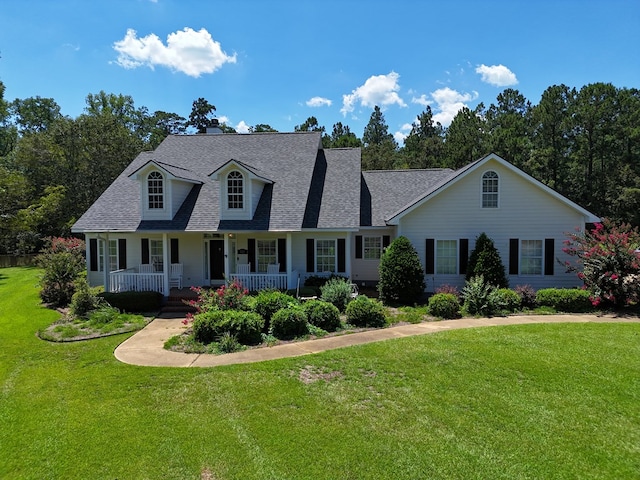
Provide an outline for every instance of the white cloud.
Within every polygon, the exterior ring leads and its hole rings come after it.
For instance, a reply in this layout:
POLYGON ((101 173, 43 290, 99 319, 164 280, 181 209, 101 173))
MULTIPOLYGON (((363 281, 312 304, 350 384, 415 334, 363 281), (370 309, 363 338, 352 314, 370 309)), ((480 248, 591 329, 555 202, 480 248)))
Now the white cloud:
POLYGON ((129 29, 123 39, 114 43, 113 47, 119 54, 116 63, 125 68, 136 68, 142 66, 147 66, 153 69, 157 65, 166 67, 193 77, 198 77, 204 73, 213 73, 224 64, 236 62, 236 55, 230 56, 223 52, 219 42, 214 41, 208 31, 203 28, 197 31, 187 27, 180 31, 168 34, 166 47, 156 34, 152 34, 138 38, 135 30, 129 29))
POLYGON ((436 111, 433 116, 434 123, 439 122, 445 127, 449 125, 459 110, 466 106, 468 102, 475 100, 478 96, 478 92, 466 93, 461 93, 448 87, 444 87, 435 91, 430 94, 436 105, 434 110, 436 111))
POLYGON ((363 85, 353 90, 351 94, 343 95, 343 106, 340 111, 345 115, 349 112, 353 112, 357 104, 367 107, 373 107, 377 105, 381 107, 396 104, 402 107, 406 107, 405 103, 397 93, 400 88, 398 83, 399 75, 393 71, 386 75, 370 76, 363 85))
POLYGON ((401 127, 399 131, 395 132, 393 136, 398 144, 402 144, 410 132, 413 127, 413 125, 408 123, 404 123, 401 127))
POLYGON ((476 68, 476 73, 480 74, 483 82, 484 82, 497 87, 502 87, 516 85, 518 81, 515 74, 510 69, 503 65, 497 65, 487 66, 483 64, 476 68))
POLYGON ((425 94, 423 94, 419 97, 413 97, 411 101, 412 103, 419 104, 423 106, 427 106, 432 104, 433 102, 432 100, 428 100, 425 94))
POLYGON ((234 127, 237 133, 249 133, 250 126, 243 121, 241 121, 234 127))
POLYGON ((331 106, 332 102, 330 99, 325 98, 317 96, 310 99, 306 102, 306 105, 310 107, 314 107, 331 106))

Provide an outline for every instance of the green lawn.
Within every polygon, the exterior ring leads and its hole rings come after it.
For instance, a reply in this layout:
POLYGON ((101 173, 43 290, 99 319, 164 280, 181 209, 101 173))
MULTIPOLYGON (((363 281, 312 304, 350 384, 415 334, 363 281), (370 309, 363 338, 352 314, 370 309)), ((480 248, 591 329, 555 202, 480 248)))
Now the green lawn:
POLYGON ((38 339, 34 333, 56 319, 56 313, 38 307, 36 269, 0 269, 0 479, 200 479, 395 479, 640 478, 640 324, 584 324, 509 326, 455 331, 347 348, 306 357, 211 369, 144 368, 120 364, 113 356, 113 350, 128 334, 75 343, 49 343, 38 339))

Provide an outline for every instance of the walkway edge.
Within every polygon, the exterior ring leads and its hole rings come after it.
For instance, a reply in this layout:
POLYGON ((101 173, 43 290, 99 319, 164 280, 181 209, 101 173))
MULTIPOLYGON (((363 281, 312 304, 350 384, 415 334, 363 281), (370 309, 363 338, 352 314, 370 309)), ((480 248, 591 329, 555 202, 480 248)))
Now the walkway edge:
POLYGON ((203 354, 188 354, 168 351, 164 349, 164 344, 170 337, 182 333, 187 327, 182 323, 182 319, 168 319, 156 318, 143 329, 131 336, 115 349, 114 356, 123 363, 140 366, 187 367, 206 367, 250 363, 307 355, 334 349, 397 338, 434 333, 449 330, 469 328, 540 323, 640 323, 640 317, 617 317, 613 315, 519 315, 519 316, 484 318, 469 318, 405 325, 284 344, 221 355, 203 354))

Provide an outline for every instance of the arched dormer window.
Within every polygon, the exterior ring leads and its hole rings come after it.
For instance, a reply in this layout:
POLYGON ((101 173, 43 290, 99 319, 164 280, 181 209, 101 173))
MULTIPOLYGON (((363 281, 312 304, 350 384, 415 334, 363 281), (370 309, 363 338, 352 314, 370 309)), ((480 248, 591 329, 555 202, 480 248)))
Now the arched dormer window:
POLYGON ((231 171, 227 177, 227 191, 228 209, 244 209, 244 176, 238 171, 231 171))
POLYGON ((152 171, 147 177, 148 199, 148 209, 164 209, 164 180, 162 174, 156 171, 152 171))
POLYGON ((493 171, 486 171, 482 177, 482 208, 498 208, 499 188, 499 178, 497 173, 493 171))

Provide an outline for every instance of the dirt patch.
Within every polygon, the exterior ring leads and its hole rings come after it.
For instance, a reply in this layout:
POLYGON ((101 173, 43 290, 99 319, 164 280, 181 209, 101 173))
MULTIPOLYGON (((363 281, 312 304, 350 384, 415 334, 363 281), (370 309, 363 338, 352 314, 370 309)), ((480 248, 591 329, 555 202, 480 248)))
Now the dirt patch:
POLYGON ((321 380, 327 382, 327 383, 334 379, 341 378, 345 375, 338 371, 329 371, 331 372, 322 371, 315 367, 308 365, 302 368, 298 374, 298 378, 302 383, 306 384, 310 384, 321 380))

